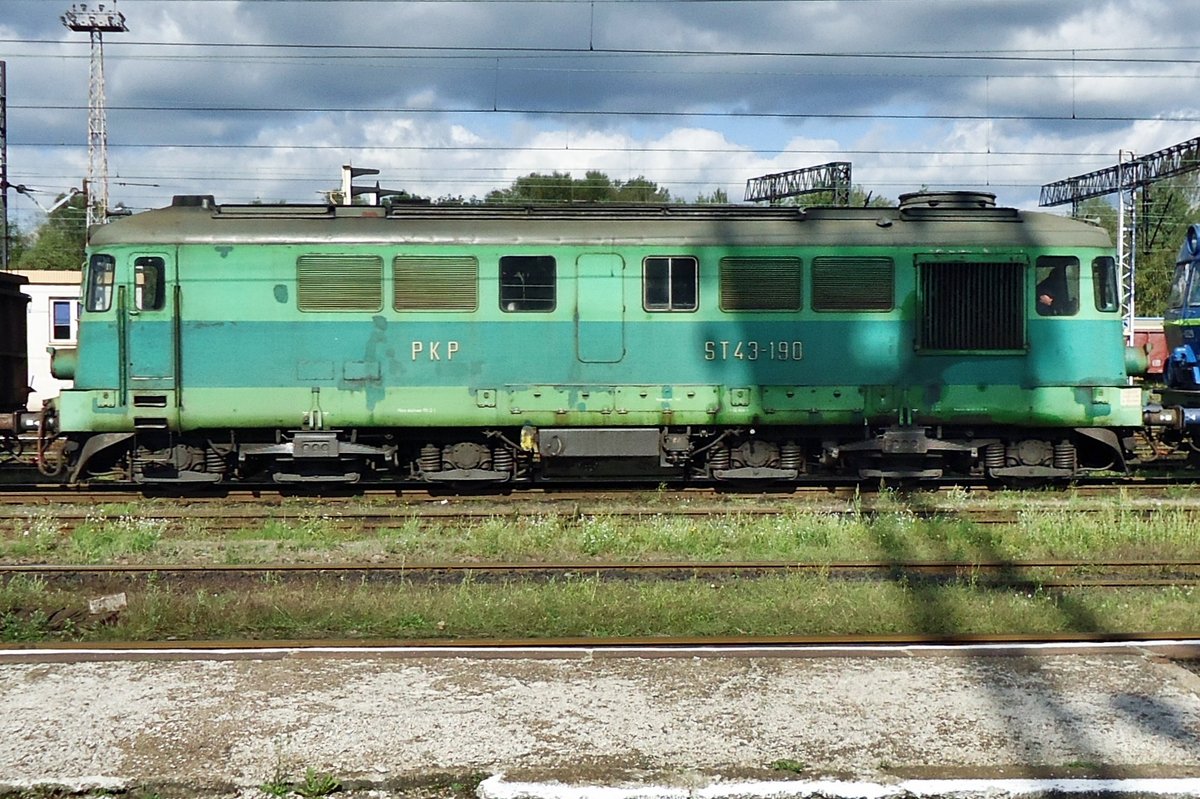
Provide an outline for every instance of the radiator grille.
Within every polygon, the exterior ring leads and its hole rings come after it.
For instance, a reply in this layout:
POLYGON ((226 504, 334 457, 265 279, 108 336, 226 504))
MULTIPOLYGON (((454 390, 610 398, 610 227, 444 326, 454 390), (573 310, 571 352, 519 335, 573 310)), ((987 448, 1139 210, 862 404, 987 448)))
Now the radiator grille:
POLYGON ((894 306, 894 264, 892 258, 862 258, 820 257, 814 259, 812 264, 813 306, 814 311, 890 311, 894 306))
POLYGON ((396 311, 475 311, 478 306, 478 260, 469 256, 397 256, 393 263, 395 280, 394 307, 396 311))
POLYGON ((1019 350, 1025 347, 1024 317, 1024 265, 1010 262, 940 262, 919 264, 919 287, 921 314, 918 347, 923 350, 1019 350))
POLYGON ((325 255, 304 255, 297 259, 298 308, 303 311, 382 311, 382 258, 374 256, 325 255))
POLYGON ((720 308, 725 311, 794 311, 801 309, 802 295, 801 259, 796 258, 723 258, 720 262, 720 308))

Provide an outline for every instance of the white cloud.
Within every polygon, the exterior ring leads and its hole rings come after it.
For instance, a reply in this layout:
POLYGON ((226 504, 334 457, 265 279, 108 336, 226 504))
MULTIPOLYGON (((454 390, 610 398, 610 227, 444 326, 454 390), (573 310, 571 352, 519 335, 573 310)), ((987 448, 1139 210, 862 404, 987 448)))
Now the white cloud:
MULTIPOLYGON (((497 3, 175 2, 120 0, 131 31, 108 40, 112 197, 136 208, 165 204, 174 193, 212 193, 222 200, 312 200, 337 183, 343 162, 381 169, 380 184, 432 196, 481 196, 529 172, 600 170, 619 180, 643 175, 686 201, 721 187, 736 201, 748 177, 837 160, 853 161, 855 182, 890 198, 922 186, 994 189, 1003 203, 1032 206, 1040 184, 1113 163, 1119 149, 1147 153, 1195 136, 1200 63, 1191 46, 1189 21, 1200 15, 1200 0, 1043 0, 817 3, 497 3)), ((8 0, 0 33, 9 67, 10 179, 54 191, 80 184, 86 165, 86 37, 66 31, 43 0, 8 0)))

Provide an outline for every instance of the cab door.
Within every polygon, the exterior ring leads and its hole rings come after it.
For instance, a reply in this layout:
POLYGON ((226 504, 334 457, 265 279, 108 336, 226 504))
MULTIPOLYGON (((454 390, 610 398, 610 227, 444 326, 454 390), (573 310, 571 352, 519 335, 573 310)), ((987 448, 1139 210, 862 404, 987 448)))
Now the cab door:
POLYGON ((127 385, 130 392, 164 391, 176 388, 178 379, 178 292, 174 257, 169 251, 135 253, 130 255, 121 291, 120 310, 124 344, 127 385))

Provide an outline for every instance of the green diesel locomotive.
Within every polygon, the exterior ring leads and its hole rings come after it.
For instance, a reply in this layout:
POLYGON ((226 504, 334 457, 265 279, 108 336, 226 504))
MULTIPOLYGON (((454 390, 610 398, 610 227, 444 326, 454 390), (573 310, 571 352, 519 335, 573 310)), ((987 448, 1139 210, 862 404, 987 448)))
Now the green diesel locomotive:
POLYGON ((1104 230, 1069 219, 996 206, 990 193, 905 194, 896 208, 767 208, 723 206, 583 207, 217 205, 211 197, 177 197, 172 206, 120 219, 92 231, 76 350, 55 352, 54 371, 75 381, 50 411, 67 444, 71 478, 107 475, 144 483, 272 482, 519 483, 551 479, 792 482, 828 478, 1069 478, 1091 469, 1122 469, 1125 436, 1142 423, 1141 391, 1129 385, 1112 248, 1104 230))

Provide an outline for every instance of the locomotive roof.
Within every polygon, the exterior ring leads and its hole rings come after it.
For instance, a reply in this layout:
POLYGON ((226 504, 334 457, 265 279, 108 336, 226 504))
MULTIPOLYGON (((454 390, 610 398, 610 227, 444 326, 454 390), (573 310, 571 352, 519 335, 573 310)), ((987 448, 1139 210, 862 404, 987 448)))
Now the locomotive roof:
POLYGON ((209 197, 185 197, 168 207, 136 214, 91 230, 90 248, 112 245, 236 244, 441 244, 457 242, 467 245, 559 245, 586 244, 616 246, 658 245, 861 246, 1069 246, 1110 247, 1109 235, 1101 228, 1060 216, 977 203, 920 204, 908 200, 893 208, 814 208, 695 205, 663 205, 455 206, 399 205, 391 207, 312 205, 218 205, 209 197))

